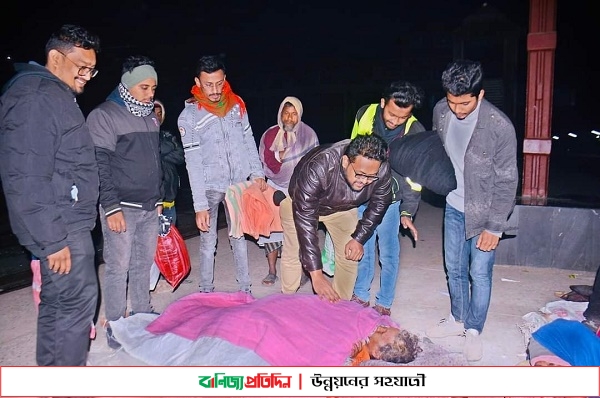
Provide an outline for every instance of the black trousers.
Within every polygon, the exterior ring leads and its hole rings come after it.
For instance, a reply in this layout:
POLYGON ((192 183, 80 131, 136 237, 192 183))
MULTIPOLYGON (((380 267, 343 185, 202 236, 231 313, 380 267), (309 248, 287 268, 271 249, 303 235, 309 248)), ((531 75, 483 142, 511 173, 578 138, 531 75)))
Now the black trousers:
POLYGON ((595 319, 596 321, 600 321, 600 266, 597 271, 593 285, 593 290, 592 294, 589 299, 588 307, 583 314, 586 319, 591 318, 595 319))
POLYGON ((95 266, 94 255, 95 251, 90 231, 84 230, 68 234, 67 242, 71 255, 71 269, 68 275, 55 273, 48 268, 48 262, 46 258, 41 258, 41 269, 42 281, 38 319, 36 359, 39 366, 85 366, 89 348, 91 327, 96 311, 98 296, 98 280, 95 266))

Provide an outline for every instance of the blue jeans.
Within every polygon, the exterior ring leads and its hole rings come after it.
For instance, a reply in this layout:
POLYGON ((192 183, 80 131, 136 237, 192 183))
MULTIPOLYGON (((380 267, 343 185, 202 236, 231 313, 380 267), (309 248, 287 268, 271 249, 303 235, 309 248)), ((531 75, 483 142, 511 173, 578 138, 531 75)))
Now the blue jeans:
POLYGON ((100 217, 104 241, 103 255, 105 264, 105 270, 103 290, 103 298, 105 305, 106 320, 111 321, 116 320, 125 315, 127 308, 127 294, 129 293, 131 300, 131 311, 138 313, 147 313, 152 311, 149 289, 150 271, 155 255, 159 230, 159 222, 157 210, 149 211, 124 207, 122 209, 126 224, 126 231, 121 233, 112 232, 108 227, 104 211, 100 205, 100 217))
POLYGON ((40 267, 42 282, 37 327, 36 361, 39 366, 85 366, 87 359, 90 340, 90 332, 96 310, 98 295, 98 283, 94 259, 95 251, 90 231, 84 230, 68 233, 66 240, 71 256, 71 269, 68 275, 55 273, 48 268, 48 261, 36 247, 27 246, 41 261, 40 267))
MULTIPOLYGON (((231 224, 230 216, 225 205, 225 193, 210 190, 206 192, 209 209, 210 225, 208 232, 200 232, 200 282, 199 287, 201 292, 210 292, 214 291, 214 276, 215 256, 217 245, 217 221, 219 204, 223 202, 228 228, 231 224)), ((236 270, 236 278, 240 291, 245 291, 249 292, 251 284, 249 272, 247 248, 247 243, 245 237, 234 238, 230 236, 229 240, 233 253, 236 270)))
MULTIPOLYGON (((360 299, 364 301, 370 301, 370 290, 371 284, 374 278, 376 262, 376 245, 379 249, 379 261, 381 265, 380 280, 380 289, 376 296, 376 304, 390 309, 394 299, 399 267, 400 245, 398 236, 400 224, 400 202, 396 202, 391 204, 384 215, 382 221, 376 229, 373 235, 364 245, 364 253, 363 257, 358 264, 358 274, 354 289, 354 294, 360 299)), ((364 204, 358 208, 359 220, 368 206, 364 204)))
POLYGON ((446 203, 444 222, 444 255, 451 305, 451 312, 456 320, 464 322, 465 329, 474 329, 481 333, 486 319, 491 297, 493 267, 495 259, 495 250, 487 252, 477 249, 476 245, 479 235, 467 240, 465 238, 465 214, 446 203))

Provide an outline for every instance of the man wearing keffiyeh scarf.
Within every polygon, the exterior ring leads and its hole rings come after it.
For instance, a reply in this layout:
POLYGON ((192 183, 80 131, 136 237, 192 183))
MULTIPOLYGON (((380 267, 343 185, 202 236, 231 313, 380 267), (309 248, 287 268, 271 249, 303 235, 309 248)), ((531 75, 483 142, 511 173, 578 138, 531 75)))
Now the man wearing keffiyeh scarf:
MULTIPOLYGON (((193 97, 187 101, 178 119, 178 125, 184 148, 187 169, 191 187, 197 227, 200 231, 200 280, 199 287, 201 292, 212 292, 214 288, 214 255, 217 243, 217 219, 220 202, 225 204, 225 193, 230 186, 245 181, 254 181, 262 191, 266 190, 266 184, 256 144, 249 121, 244 101, 234 93, 226 80, 225 67, 221 57, 212 55, 200 58, 194 80, 195 84, 191 90, 193 97)), ((230 237, 230 243, 233 250, 237 281, 239 290, 249 292, 251 284, 248 267, 247 243, 244 237, 238 238, 230 237)), ((227 223, 232 219, 227 213, 227 223)))
POLYGON ((103 284, 108 346, 118 349, 119 345, 113 338, 109 323, 127 314, 127 293, 129 293, 132 313, 152 311, 148 286, 150 271, 156 249, 159 223, 156 216, 162 212, 163 189, 159 145, 159 134, 160 122, 154 112, 154 95, 158 81, 153 62, 145 56, 130 56, 123 63, 121 80, 105 102, 96 107, 88 116, 87 121, 95 146, 100 178, 100 218, 104 240, 103 256, 105 263, 105 280, 103 284))

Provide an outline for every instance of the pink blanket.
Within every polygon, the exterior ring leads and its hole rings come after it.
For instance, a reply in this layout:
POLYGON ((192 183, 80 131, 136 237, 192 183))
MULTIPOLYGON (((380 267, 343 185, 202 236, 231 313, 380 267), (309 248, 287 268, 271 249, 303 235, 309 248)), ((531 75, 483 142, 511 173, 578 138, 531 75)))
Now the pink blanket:
POLYGON ((154 321, 147 327, 147 331, 156 334, 173 333, 191 340, 204 336, 218 337, 240 346, 253 350, 272 366, 343 366, 354 343, 369 336, 378 325, 399 327, 387 316, 381 316, 371 308, 365 308, 353 302, 343 301, 334 304, 320 300, 317 295, 307 294, 284 295, 280 293, 257 299, 246 293, 195 293, 182 298, 173 303, 154 321))

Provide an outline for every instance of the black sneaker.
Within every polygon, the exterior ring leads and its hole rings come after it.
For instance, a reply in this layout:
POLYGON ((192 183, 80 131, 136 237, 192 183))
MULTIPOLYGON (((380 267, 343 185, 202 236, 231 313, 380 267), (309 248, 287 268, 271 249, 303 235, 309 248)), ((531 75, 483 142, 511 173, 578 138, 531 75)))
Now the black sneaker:
POLYGON ((110 326, 107 326, 106 332, 107 342, 108 346, 112 349, 117 350, 121 348, 121 344, 116 340, 113 334, 112 330, 110 326))

